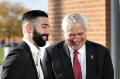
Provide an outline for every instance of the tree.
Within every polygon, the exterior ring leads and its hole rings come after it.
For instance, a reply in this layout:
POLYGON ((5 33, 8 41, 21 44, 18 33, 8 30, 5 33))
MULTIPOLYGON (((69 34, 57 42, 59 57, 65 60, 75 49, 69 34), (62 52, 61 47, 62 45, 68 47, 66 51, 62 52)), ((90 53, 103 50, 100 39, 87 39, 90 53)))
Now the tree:
POLYGON ((20 37, 22 36, 22 32, 21 28, 22 30, 21 23, 21 15, 25 12, 29 10, 29 9, 23 6, 22 4, 18 3, 14 4, 7 2, 1 2, 0 5, 0 30, 1 34, 0 32, 0 37, 4 37, 5 36, 9 38, 12 36, 13 37, 17 37, 15 36, 20 37))

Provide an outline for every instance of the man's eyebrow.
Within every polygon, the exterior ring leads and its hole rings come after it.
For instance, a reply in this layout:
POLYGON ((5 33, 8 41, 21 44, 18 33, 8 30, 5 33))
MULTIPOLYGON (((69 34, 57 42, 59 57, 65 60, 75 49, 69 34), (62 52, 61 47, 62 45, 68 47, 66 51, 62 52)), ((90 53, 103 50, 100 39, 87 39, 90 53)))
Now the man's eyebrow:
POLYGON ((44 25, 50 25, 48 24, 41 24, 44 25))
POLYGON ((43 24, 41 25, 49 26, 50 28, 50 24, 43 24))

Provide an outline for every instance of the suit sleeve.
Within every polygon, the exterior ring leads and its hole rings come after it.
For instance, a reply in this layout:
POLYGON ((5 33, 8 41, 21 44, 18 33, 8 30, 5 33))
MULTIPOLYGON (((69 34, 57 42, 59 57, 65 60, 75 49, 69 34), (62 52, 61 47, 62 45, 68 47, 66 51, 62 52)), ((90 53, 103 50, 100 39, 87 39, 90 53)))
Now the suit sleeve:
POLYGON ((24 64, 23 66, 25 60, 23 60, 24 58, 23 57, 25 56, 21 56, 23 55, 18 52, 24 52, 22 51, 17 52, 19 51, 11 51, 9 55, 7 56, 3 65, 2 74, 1 79, 24 79, 23 76, 25 73, 24 74, 25 68, 24 64))
POLYGON ((111 58, 109 50, 107 50, 107 53, 106 53, 104 65, 103 72, 104 79, 114 79, 114 72, 111 58))
POLYGON ((45 49, 43 59, 42 58, 43 70, 45 75, 45 79, 55 79, 52 67, 52 59, 50 55, 50 54, 47 49, 45 49))

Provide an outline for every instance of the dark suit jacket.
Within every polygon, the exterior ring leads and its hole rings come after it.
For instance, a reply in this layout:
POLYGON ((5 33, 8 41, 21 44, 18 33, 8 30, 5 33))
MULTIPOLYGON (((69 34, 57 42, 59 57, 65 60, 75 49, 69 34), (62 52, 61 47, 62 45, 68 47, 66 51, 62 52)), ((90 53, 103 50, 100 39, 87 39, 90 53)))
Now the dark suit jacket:
MULTIPOLYGON (((43 66, 44 72, 46 76, 46 79, 74 79, 74 75, 71 62, 70 55, 68 47, 64 41, 62 41, 54 45, 50 46, 47 48, 45 50, 44 56, 42 62, 43 62, 43 66)), ((110 54, 107 48, 106 48, 99 44, 88 41, 86 43, 86 79, 114 79, 114 73, 112 64, 110 54)))
POLYGON ((33 59, 32 54, 28 45, 24 42, 22 42, 22 43, 10 52, 6 58, 4 63, 3 66, 2 75, 2 79, 39 79, 38 76, 36 67, 33 59))

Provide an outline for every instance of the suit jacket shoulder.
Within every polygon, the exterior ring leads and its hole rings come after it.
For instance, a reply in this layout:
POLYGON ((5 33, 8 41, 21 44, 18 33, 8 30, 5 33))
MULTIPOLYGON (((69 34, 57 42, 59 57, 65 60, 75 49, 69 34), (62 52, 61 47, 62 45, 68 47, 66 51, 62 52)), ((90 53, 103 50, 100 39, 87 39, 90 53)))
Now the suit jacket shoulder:
POLYGON ((91 46, 95 48, 99 48, 98 49, 100 48, 105 49, 109 49, 104 46, 98 43, 97 43, 90 41, 87 40, 86 43, 86 45, 91 46))
POLYGON ((89 41, 86 41, 86 64, 87 68, 86 66, 87 71, 86 76, 87 74, 86 78, 89 79, 94 79, 92 78, 99 79, 114 79, 114 73, 112 63, 109 49, 100 44, 89 41))
POLYGON ((102 45, 91 41, 88 41, 87 39, 86 44, 86 49, 89 50, 93 51, 97 53, 103 54, 110 53, 109 49, 102 45))
POLYGON ((46 49, 50 54, 52 54, 61 50, 62 48, 63 50, 64 42, 65 41, 61 41, 59 42, 54 44, 47 47, 46 49), (50 51, 51 52, 49 52, 49 51, 50 51))
POLYGON ((36 70, 34 64, 33 57, 32 59, 32 54, 28 45, 24 42, 22 42, 22 43, 9 52, 9 54, 7 56, 3 65, 2 75, 2 79, 29 79, 27 78, 32 79, 37 79, 37 75, 34 73, 37 72, 32 70, 36 70))
MULTIPOLYGON (((5 59, 4 65, 6 65, 2 67, 4 68, 6 66, 12 66, 10 65, 14 64, 14 62, 22 57, 23 59, 26 51, 28 49, 29 49, 29 47, 27 47, 27 44, 24 42, 22 42, 22 43, 10 51, 5 59), (26 49, 26 47, 28 48, 26 49)), ((29 50, 28 50, 28 51, 29 51, 29 50)))

